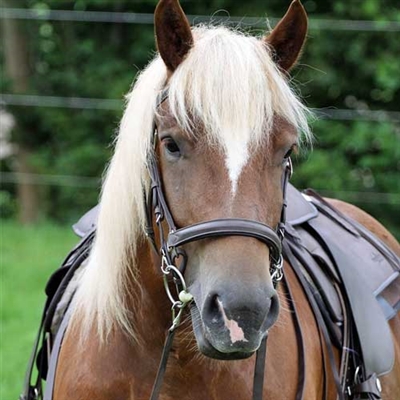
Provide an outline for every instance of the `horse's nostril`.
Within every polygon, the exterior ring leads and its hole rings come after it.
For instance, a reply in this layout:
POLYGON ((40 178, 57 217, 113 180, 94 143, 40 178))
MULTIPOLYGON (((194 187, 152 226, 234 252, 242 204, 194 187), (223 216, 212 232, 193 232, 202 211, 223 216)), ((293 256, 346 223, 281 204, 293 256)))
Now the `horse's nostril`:
POLYGON ((211 329, 227 328, 233 324, 237 324, 242 329, 246 330, 263 331, 270 328, 276 320, 279 312, 279 301, 276 292, 264 289, 258 296, 251 296, 246 292, 245 294, 230 290, 222 290, 218 292, 214 291, 208 294, 201 309, 201 315, 204 325, 211 329))
POLYGON ((213 323, 222 323, 223 321, 223 316, 222 316, 220 303, 219 296, 216 294, 210 294, 207 299, 204 305, 203 310, 203 316, 204 322, 213 323))
POLYGON ((269 310, 265 323, 265 329, 269 329, 276 321, 278 317, 279 313, 280 306, 279 302, 279 298, 277 294, 277 293, 271 297, 269 310))

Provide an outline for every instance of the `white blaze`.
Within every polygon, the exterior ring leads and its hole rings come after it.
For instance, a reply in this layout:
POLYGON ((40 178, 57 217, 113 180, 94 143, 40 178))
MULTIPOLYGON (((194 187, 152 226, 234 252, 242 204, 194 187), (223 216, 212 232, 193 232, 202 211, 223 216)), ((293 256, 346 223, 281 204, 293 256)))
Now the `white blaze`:
POLYGON ((228 171, 229 177, 231 181, 231 191, 233 196, 235 196, 237 188, 238 181, 241 173, 243 169, 246 165, 248 161, 249 157, 248 145, 247 140, 233 140, 226 144, 226 160, 225 160, 228 171))

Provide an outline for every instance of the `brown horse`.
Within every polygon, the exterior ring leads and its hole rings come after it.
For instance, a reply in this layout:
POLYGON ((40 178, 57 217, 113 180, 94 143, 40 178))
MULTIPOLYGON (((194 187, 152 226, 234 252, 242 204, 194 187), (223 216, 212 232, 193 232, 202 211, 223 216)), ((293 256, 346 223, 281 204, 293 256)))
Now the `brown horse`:
MULTIPOLYGON (((235 232, 187 241, 180 246, 185 252, 178 257, 178 267, 186 266, 183 278, 187 286, 185 301, 191 301, 190 313, 183 309, 183 319, 174 339, 159 399, 214 399, 251 400, 255 353, 269 331, 263 399, 284 400, 295 399, 300 375, 298 342, 295 323, 290 312, 294 303, 303 335, 305 374, 303 399, 335 399, 337 395, 333 377, 323 373, 326 357, 321 349, 326 348, 311 307, 290 264, 284 262, 284 276, 291 289, 291 299, 282 285, 275 286, 271 275, 278 266, 276 236, 269 227, 280 227, 283 203, 282 185, 291 153, 302 141, 311 140, 307 124, 307 110, 288 86, 288 72, 297 60, 306 36, 307 18, 300 1, 294 0, 286 15, 268 36, 255 38, 221 27, 200 27, 191 29, 177 0, 160 0, 155 15, 156 38, 159 54, 141 75, 129 96, 116 147, 103 187, 96 238, 72 305, 72 314, 60 352, 53 395, 54 400, 149 400, 167 333, 171 325, 171 304, 165 291, 160 266, 171 255, 157 255, 146 236, 154 237, 151 228, 162 233, 154 242, 157 250, 171 238, 171 223, 182 228, 217 219, 227 229, 228 222, 240 224, 235 232), (150 227, 143 194, 148 198, 158 174, 165 200, 156 210, 156 217, 150 227), (257 233, 248 233, 247 227, 254 223, 257 233)), ((383 399, 394 400, 400 394, 400 318, 398 314, 390 322, 395 348, 395 361, 391 373, 381 378, 383 399)), ((400 255, 400 245, 378 222, 357 208, 331 199, 334 206, 366 227, 400 255)), ((338 361, 341 355, 335 350, 334 356, 338 361)))

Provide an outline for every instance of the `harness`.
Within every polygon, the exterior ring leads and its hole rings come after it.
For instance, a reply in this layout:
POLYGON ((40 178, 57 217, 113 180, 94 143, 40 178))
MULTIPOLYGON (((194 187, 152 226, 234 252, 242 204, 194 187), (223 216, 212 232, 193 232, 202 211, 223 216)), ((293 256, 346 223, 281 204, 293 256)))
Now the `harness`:
MULTIPOLYGON (((394 358, 393 343, 387 321, 400 311, 400 264, 397 256, 364 228, 335 210, 313 191, 309 190, 302 195, 288 183, 292 170, 291 160, 287 160, 282 182, 283 203, 280 221, 275 229, 256 221, 243 219, 223 219, 207 221, 177 229, 164 195, 155 152, 158 138, 155 126, 149 164, 150 186, 144 196, 147 222, 146 234, 153 249, 160 257, 165 289, 171 304, 172 322, 167 334, 150 400, 156 400, 160 392, 174 335, 180 323, 182 314, 194 299, 187 290, 184 276, 187 257, 181 245, 206 238, 232 235, 253 237, 266 244, 270 249, 271 275, 275 287, 282 280, 283 289, 288 297, 297 339, 299 371, 296 400, 304 399, 306 360, 303 334, 290 284, 283 273, 283 257, 289 262, 309 302, 319 329, 324 370, 324 399, 327 399, 327 375, 332 371, 339 400, 380 399, 381 386, 378 376, 383 375, 391 370, 394 358), (341 350, 340 366, 335 365, 334 348, 341 350), (153 219, 159 234, 159 246, 154 238, 153 219), (168 227, 168 232, 164 231, 163 225, 168 227)), ((96 206, 73 227, 82 239, 66 258, 61 267, 51 277, 46 287, 47 299, 38 334, 29 363, 21 400, 51 400, 58 355, 69 317, 68 306, 72 298, 65 295, 77 270, 82 267, 90 252, 95 234, 98 210, 96 206), (35 362, 38 370, 37 380, 32 385, 31 380, 35 362), (46 392, 42 391, 42 381, 47 379, 46 392)), ((267 334, 257 351, 253 383, 253 400, 262 400, 267 342, 267 334)), ((167 92, 163 92, 159 104, 167 98, 167 92)))
MULTIPOLYGON (((164 195, 156 155, 156 148, 158 140, 157 129, 155 125, 152 140, 152 153, 149 158, 148 167, 150 178, 150 187, 148 191, 148 196, 145 200, 147 221, 146 234, 156 254, 160 256, 165 289, 172 305, 172 324, 168 331, 164 345, 161 359, 151 395, 150 400, 158 400, 175 332, 180 323, 181 316, 186 307, 193 301, 193 296, 188 292, 184 278, 187 256, 181 246, 191 242, 209 238, 228 236, 239 236, 252 237, 264 243, 270 249, 270 274, 275 288, 283 276, 282 241, 284 237, 287 205, 286 196, 287 184, 293 172, 291 159, 287 158, 282 181, 282 192, 283 202, 280 221, 275 229, 258 221, 238 218, 229 218, 219 219, 202 222, 177 229, 164 195), (155 221, 159 235, 160 251, 157 247, 153 225, 153 216, 155 221), (176 297, 171 292, 169 282, 171 276, 176 290, 176 297), (163 220, 168 226, 168 232, 166 235, 163 228, 163 220), (179 267, 175 264, 179 258, 183 259, 179 267)), ((256 360, 253 384, 253 400, 262 400, 268 331, 256 353, 256 360)), ((162 92, 157 107, 161 105, 168 97, 168 89, 162 92)))

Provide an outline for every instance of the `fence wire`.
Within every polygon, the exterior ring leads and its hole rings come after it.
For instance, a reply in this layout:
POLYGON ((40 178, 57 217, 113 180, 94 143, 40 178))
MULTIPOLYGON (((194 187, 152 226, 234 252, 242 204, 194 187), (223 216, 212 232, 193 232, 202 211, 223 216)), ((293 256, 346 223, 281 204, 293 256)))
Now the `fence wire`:
MULTIPOLYGON (((46 20, 76 22, 115 23, 138 24, 154 24, 154 15, 149 13, 89 11, 61 10, 39 9, 7 8, 1 8, 0 18, 4 19, 7 18, 29 20, 46 20)), ((314 30, 343 31, 385 32, 400 32, 400 21, 346 20, 311 18, 309 20, 309 29, 314 30)), ((279 20, 279 18, 269 17, 267 22, 267 18, 251 17, 236 17, 215 14, 211 16, 205 15, 186 15, 192 24, 206 23, 234 25, 243 27, 266 28, 270 23, 273 27, 279 20)))
MULTIPOLYGON (((60 108, 75 109, 111 110, 122 110, 124 101, 115 99, 100 99, 92 98, 70 97, 32 95, 0 94, 0 105, 6 106, 7 105, 15 106, 38 107, 60 108)), ((331 108, 316 108, 312 110, 318 119, 343 120, 356 120, 376 122, 400 122, 400 112, 394 111, 372 110, 339 109, 331 108)))
MULTIPOLYGON (((10 172, 0 172, 0 189, 3 184, 24 184, 44 186, 77 187, 95 190, 99 190, 101 185, 101 179, 94 177, 63 175, 35 174, 10 172)), ((349 201, 353 201, 359 203, 368 203, 394 205, 400 205, 400 193, 390 193, 351 191, 334 191, 324 188, 314 188, 322 195, 328 197, 340 198, 349 201)))
MULTIPOLYGON (((102 23, 139 24, 148 25, 154 24, 154 15, 148 13, 85 11, 40 9, 0 8, 0 19, 16 19, 32 21, 56 21, 102 23)), ((74 97, 31 95, 0 94, 0 106, 10 105, 15 106, 97 110, 122 110, 124 101, 115 99, 102 99, 74 97)), ((41 185, 50 186, 64 186, 99 189, 101 182, 100 178, 79 176, 32 174, 9 172, 0 172, 0 183, 41 185)), ((310 18, 309 25, 310 30, 341 31, 388 32, 400 32, 400 21, 333 20, 329 19, 310 18)), ((320 108, 312 110, 319 119, 343 120, 382 121, 400 122, 400 112, 395 111, 320 108)), ((211 16, 203 15, 188 15, 188 19, 192 24, 207 23, 233 25, 245 28, 265 28, 278 22, 280 18, 269 18, 247 17, 234 17, 220 13, 211 16)), ((331 196, 361 203, 389 204, 396 205, 400 204, 400 194, 394 193, 361 192, 351 191, 333 191, 321 188, 319 192, 325 196, 331 196)))

